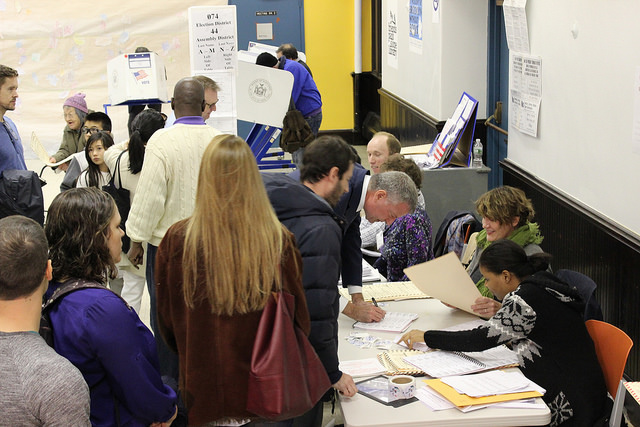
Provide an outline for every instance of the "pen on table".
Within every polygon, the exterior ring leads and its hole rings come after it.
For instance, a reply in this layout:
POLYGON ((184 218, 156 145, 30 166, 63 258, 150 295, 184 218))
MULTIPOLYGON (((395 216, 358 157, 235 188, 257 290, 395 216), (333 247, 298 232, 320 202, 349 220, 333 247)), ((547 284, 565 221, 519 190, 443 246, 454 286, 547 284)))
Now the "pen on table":
POLYGON ((375 298, 372 297, 372 301, 375 306, 378 307, 379 307, 377 301, 376 302, 375 298))

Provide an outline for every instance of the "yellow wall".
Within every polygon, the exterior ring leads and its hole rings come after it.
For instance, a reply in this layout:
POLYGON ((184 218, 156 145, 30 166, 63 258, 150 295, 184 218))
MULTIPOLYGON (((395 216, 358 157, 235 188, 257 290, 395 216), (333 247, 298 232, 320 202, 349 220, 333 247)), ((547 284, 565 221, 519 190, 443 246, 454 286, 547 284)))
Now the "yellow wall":
POLYGON ((372 67, 372 32, 371 2, 362 0, 362 20, 361 18, 362 25, 362 71, 365 72, 371 71, 372 67))
POLYGON ((309 0, 304 2, 305 48, 309 66, 322 97, 323 105, 323 119, 321 130, 340 130, 353 128, 353 82, 352 78, 354 49, 353 44, 354 20, 353 2, 346 0, 309 0))

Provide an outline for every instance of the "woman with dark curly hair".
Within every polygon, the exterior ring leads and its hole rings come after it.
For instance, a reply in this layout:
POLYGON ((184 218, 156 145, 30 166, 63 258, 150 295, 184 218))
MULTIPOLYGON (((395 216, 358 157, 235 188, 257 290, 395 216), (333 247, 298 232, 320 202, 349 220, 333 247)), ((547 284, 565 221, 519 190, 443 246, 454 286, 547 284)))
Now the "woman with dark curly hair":
POLYGON ((120 260, 123 231, 119 228, 120 217, 114 201, 108 194, 96 188, 77 188, 60 193, 50 205, 45 230, 50 247, 49 254, 53 269, 53 277, 44 299, 49 299, 57 289, 78 281, 91 282, 93 288, 80 288, 59 299, 49 312, 55 350, 74 364, 81 372, 90 389, 91 399, 91 425, 169 426, 176 414, 176 393, 163 383, 159 371, 159 364, 153 335, 124 301, 105 286, 107 279, 117 275, 115 264, 120 260))

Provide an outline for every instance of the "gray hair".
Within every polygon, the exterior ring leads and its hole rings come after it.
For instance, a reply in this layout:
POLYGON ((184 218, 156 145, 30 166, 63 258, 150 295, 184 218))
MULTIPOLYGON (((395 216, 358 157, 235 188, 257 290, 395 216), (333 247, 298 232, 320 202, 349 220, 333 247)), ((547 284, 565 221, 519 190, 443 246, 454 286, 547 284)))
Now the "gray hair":
POLYGON ((370 179, 367 191, 373 191, 382 190, 386 191, 389 201, 393 204, 407 203, 409 207, 409 212, 414 212, 417 204, 417 200, 418 196, 416 190, 416 186, 412 179, 404 172, 394 171, 389 171, 372 175, 370 179))

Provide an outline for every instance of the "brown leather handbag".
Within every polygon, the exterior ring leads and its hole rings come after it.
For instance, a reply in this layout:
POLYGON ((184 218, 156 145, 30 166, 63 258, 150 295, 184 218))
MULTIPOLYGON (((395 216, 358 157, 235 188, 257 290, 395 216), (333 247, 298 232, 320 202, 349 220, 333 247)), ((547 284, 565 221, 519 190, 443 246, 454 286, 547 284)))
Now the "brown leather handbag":
POLYGON ((330 381, 323 365, 305 334, 294 322, 293 316, 295 300, 293 295, 285 292, 274 292, 264 309, 258 328, 252 354, 251 366, 248 389, 247 410, 264 419, 279 421, 302 415, 314 406, 331 386, 330 381))

